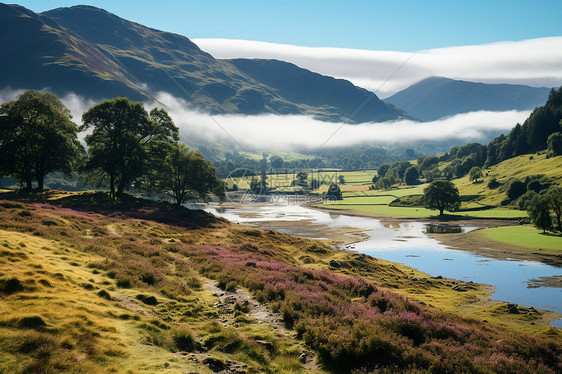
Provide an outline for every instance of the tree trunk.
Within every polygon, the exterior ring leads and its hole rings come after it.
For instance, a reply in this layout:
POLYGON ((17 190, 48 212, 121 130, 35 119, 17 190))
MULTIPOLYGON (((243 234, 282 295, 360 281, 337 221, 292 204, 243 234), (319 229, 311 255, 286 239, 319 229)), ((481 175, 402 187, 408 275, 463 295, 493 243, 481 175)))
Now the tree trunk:
POLYGON ((115 177, 114 175, 110 175, 110 197, 111 199, 115 199, 115 177))
POLYGON ((118 187, 117 194, 117 196, 122 196, 124 192, 124 183, 120 183, 118 187))
POLYGON ((26 186, 26 190, 27 190, 31 191, 32 189, 32 178, 28 175, 25 176, 26 186))
POLYGON ((440 216, 443 216, 444 210, 444 208, 440 208, 439 211, 440 209, 440 216))
POLYGON ((44 172, 42 171, 37 171, 36 174, 37 174, 36 177, 38 184, 38 191, 43 191, 44 187, 44 172))

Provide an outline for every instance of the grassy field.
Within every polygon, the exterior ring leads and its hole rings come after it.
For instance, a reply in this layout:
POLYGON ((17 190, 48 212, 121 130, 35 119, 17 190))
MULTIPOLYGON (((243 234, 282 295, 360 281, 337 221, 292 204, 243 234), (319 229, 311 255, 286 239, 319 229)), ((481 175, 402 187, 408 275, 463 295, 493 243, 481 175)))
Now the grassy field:
MULTIPOLYGON (((341 186, 343 190, 356 188, 356 187, 370 184, 374 175, 376 175, 376 170, 344 171, 346 172, 334 171, 307 171, 306 169, 308 184, 312 180, 316 180, 324 183, 316 192, 321 193, 326 191, 330 183, 339 183, 339 176, 343 176, 346 183, 341 186)), ((287 174, 267 174, 267 179, 268 187, 278 191, 304 191, 303 187, 298 186, 294 187, 290 186, 296 178, 296 173, 300 172, 296 168, 295 171, 287 174)), ((230 178, 226 180, 227 187, 232 188, 232 185, 235 181, 240 189, 248 189, 252 177, 243 177, 230 178)), ((259 180, 260 176, 258 175, 253 178, 259 180)), ((360 187, 361 190, 366 188, 360 187)))
MULTIPOLYGON (((428 184, 423 184, 415 187, 404 187, 381 191, 364 189, 360 191, 351 191, 343 192, 343 200, 326 202, 323 207, 338 209, 348 209, 374 216, 390 216, 420 218, 438 216, 438 211, 434 210, 430 210, 420 207, 402 207, 390 206, 389 204, 397 198, 406 196, 423 194, 423 190, 428 184)), ((446 212, 448 215, 471 218, 503 218, 511 219, 515 218, 526 217, 527 213, 523 211, 504 208, 493 208, 493 209, 470 211, 446 212)), ((473 204, 463 204, 463 208, 476 207, 479 205, 473 204)))
POLYGON ((375 353, 366 345, 356 349, 353 343, 365 339, 393 350, 392 371, 402 371, 403 361, 423 368, 444 363, 461 371, 476 358, 488 363, 490 354, 505 355, 503 346, 494 342, 508 339, 518 366, 534 360, 521 348, 528 340, 545 347, 547 354, 557 356, 560 333, 544 324, 540 310, 514 315, 492 303, 473 309, 464 307, 486 299, 490 291, 478 285, 446 279, 436 279, 404 266, 329 247, 321 242, 232 224, 200 212, 132 198, 114 203, 102 193, 65 193, 49 192, 41 194, 0 193, 0 363, 0 372, 189 372, 210 373, 215 370, 276 373, 334 372, 332 365, 340 351, 355 355, 355 360, 345 361, 348 368, 356 366, 356 359, 369 365, 375 353), (448 354, 438 355, 411 340, 420 338, 440 345, 448 354), (468 342, 480 347, 451 354, 454 345, 468 342), (463 318, 473 315, 488 320, 489 324, 463 318), (473 332, 486 342, 472 339, 473 332), (423 331, 423 335, 411 335, 410 331, 423 331), (412 359, 424 354, 425 360, 412 359))
MULTIPOLYGON (((391 216, 402 217, 421 218, 438 217, 439 212, 435 210, 431 210, 419 207, 397 207, 385 205, 361 205, 345 204, 345 198, 343 203, 334 203, 336 204, 326 203, 321 206, 332 209, 347 210, 351 210, 376 217, 376 216, 393 217, 391 216)), ((526 211, 522 211, 503 208, 494 208, 486 210, 463 212, 445 212, 445 216, 450 216, 472 218, 479 218, 512 219, 527 217, 526 211)), ((373 203, 380 200, 373 198, 373 203)))
POLYGON ((554 254, 558 254, 562 253, 562 235, 549 233, 544 233, 540 230, 530 226, 508 226, 504 227, 491 228, 477 231, 477 234, 484 239, 496 241, 508 244, 523 249, 528 249, 534 252, 539 249, 546 250, 554 250, 547 252, 554 254))

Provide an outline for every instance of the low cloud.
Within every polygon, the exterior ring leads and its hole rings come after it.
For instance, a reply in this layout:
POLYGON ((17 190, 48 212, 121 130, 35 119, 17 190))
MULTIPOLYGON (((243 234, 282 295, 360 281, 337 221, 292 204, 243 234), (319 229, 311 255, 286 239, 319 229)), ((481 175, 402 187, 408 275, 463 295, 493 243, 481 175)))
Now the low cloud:
POLYGON ((377 51, 337 48, 305 47, 244 40, 214 39, 196 39, 192 40, 202 49, 210 53, 216 58, 259 58, 284 60, 315 72, 349 80, 359 86, 370 90, 384 98, 418 81, 431 76, 442 76, 450 78, 489 83, 508 83, 552 87, 562 85, 562 37, 548 37, 512 42, 503 42, 480 45, 452 47, 411 52, 377 51))
MULTIPOLYGON (((423 123, 405 120, 380 123, 366 123, 355 125, 320 121, 309 116, 265 114, 259 115, 230 115, 224 114, 212 116, 195 109, 188 103, 167 93, 156 94, 159 104, 145 103, 147 109, 164 106, 180 130, 180 138, 187 144, 202 142, 219 142, 225 144, 239 145, 242 150, 312 151, 323 148, 346 147, 362 144, 417 143, 444 141, 456 141, 460 143, 472 141, 484 142, 491 137, 510 130, 518 122, 523 122, 529 115, 529 111, 488 112, 482 111, 462 114, 430 122, 423 123)), ((80 125, 82 114, 97 103, 72 93, 61 97, 62 102, 71 110, 74 121, 80 125)), ((0 90, 0 104, 14 99, 24 90, 0 90)), ((79 136, 82 141, 85 133, 81 132, 79 136)))
POLYGON ((471 141, 485 141, 490 137, 508 131, 518 122, 524 121, 530 113, 529 111, 517 111, 495 112, 481 111, 461 114, 435 121, 422 123, 405 120, 380 123, 365 123, 357 125, 323 122, 308 116, 296 115, 280 115, 268 114, 247 116, 243 115, 217 115, 213 116, 191 109, 186 102, 165 93, 160 93, 155 96, 166 108, 180 130, 180 135, 185 142, 195 139, 200 140, 202 133, 209 140, 238 144, 243 150, 277 150, 281 151, 300 150, 315 150, 320 148, 345 147, 361 144, 386 143, 416 143, 451 140, 457 140, 461 143, 471 141))

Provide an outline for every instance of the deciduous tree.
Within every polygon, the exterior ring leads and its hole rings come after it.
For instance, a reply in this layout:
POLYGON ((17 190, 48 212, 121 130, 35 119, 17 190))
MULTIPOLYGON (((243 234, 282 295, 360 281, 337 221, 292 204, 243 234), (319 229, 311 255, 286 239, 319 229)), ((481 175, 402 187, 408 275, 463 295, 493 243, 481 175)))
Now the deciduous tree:
POLYGON ((460 198, 458 189, 453 183, 449 181, 438 180, 432 182, 429 186, 424 189, 423 202, 425 207, 429 209, 438 209, 441 217, 445 209, 450 211, 456 209, 460 206, 460 198))
POLYGON ((475 183, 476 182, 481 178, 483 177, 483 174, 481 168, 477 166, 475 166, 471 168, 469 172, 469 179, 475 183))
POLYGON ((562 233, 562 187, 550 187, 546 194, 547 203, 554 213, 557 225, 558 231, 562 233))
POLYGON ((117 190, 117 194, 122 194, 126 188, 146 171, 145 165, 148 158, 149 145, 154 142, 174 142, 179 138, 178 130, 164 109, 154 109, 148 114, 141 103, 132 102, 125 98, 116 98, 96 105, 83 114, 83 124, 81 130, 93 129, 93 133, 85 137, 86 142, 89 147, 86 170, 97 170, 109 178, 110 195, 114 198, 117 190))
POLYGON ((78 128, 76 124, 72 122, 70 112, 56 95, 47 92, 43 93, 32 90, 27 90, 14 101, 3 104, 0 108, 0 171, 25 181, 27 189, 31 189, 33 179, 37 180, 38 190, 43 190, 45 177, 48 173, 59 171, 70 174, 74 162, 82 149, 77 139, 78 128))
MULTIPOLYGON (((224 197, 224 190, 221 182, 217 179, 214 168, 199 152, 191 151, 187 146, 182 143, 175 143, 164 147, 166 154, 154 169, 147 179, 147 183, 149 192, 155 192, 160 196, 173 199, 176 205, 180 205, 190 199, 206 199, 211 192, 222 198, 224 197)), ((162 150, 163 147, 156 147, 162 150)))
POLYGON ((532 223, 538 228, 543 230, 543 232, 552 228, 552 220, 550 214, 548 199, 544 195, 540 195, 536 194, 528 203, 526 208, 532 223))

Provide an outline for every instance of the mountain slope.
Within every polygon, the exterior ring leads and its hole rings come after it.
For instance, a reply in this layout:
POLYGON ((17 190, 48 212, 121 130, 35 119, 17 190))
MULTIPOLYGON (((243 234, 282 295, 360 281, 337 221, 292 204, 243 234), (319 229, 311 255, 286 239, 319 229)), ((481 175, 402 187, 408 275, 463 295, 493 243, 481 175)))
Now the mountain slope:
POLYGON ((124 75, 117 65, 89 43, 70 34, 50 18, 32 12, 20 6, 0 4, 0 81, 3 87, 49 89, 61 94, 74 90, 80 93, 88 93, 88 97, 104 97, 106 92, 113 93, 119 92, 136 100, 144 97, 134 85, 124 75))
POLYGON ((408 118, 408 115, 393 107, 389 107, 372 92, 355 86, 349 81, 325 76, 300 68, 292 63, 276 60, 250 59, 233 59, 229 61, 241 71, 253 78, 273 88, 284 97, 294 102, 298 102, 311 107, 322 107, 331 106, 341 116, 348 116, 356 122, 366 122, 376 118, 383 121, 390 120, 403 116, 408 118))
POLYGON ((514 110, 529 110, 543 104, 548 96, 549 88, 538 88, 521 85, 499 84, 487 84, 456 80, 440 77, 432 77, 421 81, 389 97, 385 101, 403 109, 413 116, 427 121, 434 120, 447 116, 479 110, 499 111, 514 110))
MULTIPOLYGON (((333 91, 326 93, 321 89, 311 90, 304 96, 294 91, 300 87, 278 89, 259 79, 261 74, 250 70, 242 71, 233 63, 227 60, 217 60, 183 36, 149 28, 123 19, 104 10, 88 6, 60 8, 38 14, 19 6, 0 4, 0 81, 4 87, 41 89, 46 88, 58 94, 73 92, 96 100, 122 96, 137 100, 151 100, 153 94, 163 90, 189 102, 196 108, 213 113, 234 113, 251 114, 268 113, 313 115, 321 119, 352 122, 380 121, 405 117, 403 113, 382 102, 374 95, 345 81, 339 81, 333 91), (354 107, 346 102, 339 104, 342 97, 338 88, 344 86, 347 93, 358 99, 354 107), (360 98, 373 95, 359 113, 354 113, 361 103, 360 98)), ((286 73, 296 75, 323 87, 335 79, 316 74, 292 65, 286 73)))

